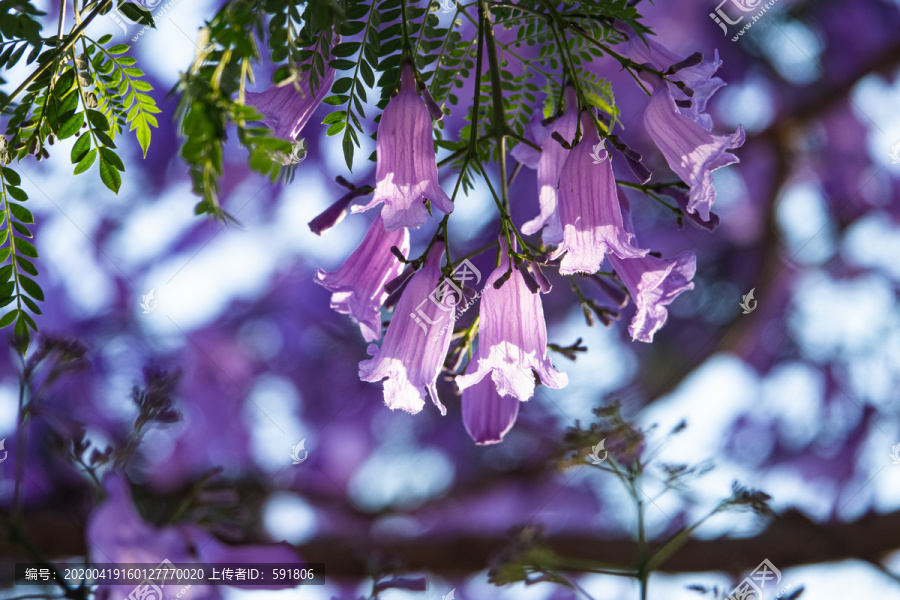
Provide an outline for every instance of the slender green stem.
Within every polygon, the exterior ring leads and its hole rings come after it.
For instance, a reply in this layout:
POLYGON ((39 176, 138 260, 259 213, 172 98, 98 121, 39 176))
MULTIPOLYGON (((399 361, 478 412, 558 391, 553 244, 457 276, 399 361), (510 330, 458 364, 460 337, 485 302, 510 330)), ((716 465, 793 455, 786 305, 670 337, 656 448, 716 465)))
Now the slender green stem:
POLYGON ((66 53, 79 38, 87 27, 106 7, 112 3, 112 0, 101 0, 100 4, 72 31, 66 39, 54 52, 50 57, 33 72, 7 97, 6 103, 0 106, 0 111, 3 111, 20 94, 32 83, 51 65, 56 64, 57 60, 66 53))

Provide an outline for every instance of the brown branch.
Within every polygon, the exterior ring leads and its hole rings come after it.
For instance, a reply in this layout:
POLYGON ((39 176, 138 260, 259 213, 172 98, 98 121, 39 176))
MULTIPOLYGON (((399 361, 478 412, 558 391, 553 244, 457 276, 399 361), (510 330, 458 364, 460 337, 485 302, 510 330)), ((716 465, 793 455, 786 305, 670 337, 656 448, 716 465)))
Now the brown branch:
MULTIPOLYGON (((852 522, 815 523, 797 511, 790 511, 772 521, 766 529, 754 537, 690 540, 657 570, 668 573, 696 573, 718 571, 741 577, 766 557, 780 569, 804 565, 855 559, 875 564, 900 547, 900 511, 885 514, 869 513, 852 522)), ((509 546, 509 538, 504 535, 459 534, 430 535, 409 539, 385 539, 352 537, 331 537, 315 539, 297 548, 306 561, 326 564, 324 575, 330 578, 359 579, 369 576, 368 568, 373 557, 383 557, 411 572, 421 571, 450 576, 472 573, 486 569, 497 554, 509 546)), ((25 513, 24 528, 32 543, 52 559, 84 554, 83 528, 75 521, 58 513, 25 513)), ((560 556, 621 566, 627 570, 634 558, 634 541, 629 538, 607 538, 585 534, 568 534, 545 537, 545 544, 560 556)), ((0 542, 0 560, 26 560, 8 541, 0 542)), ((659 548, 661 544, 650 542, 651 553, 659 548)))

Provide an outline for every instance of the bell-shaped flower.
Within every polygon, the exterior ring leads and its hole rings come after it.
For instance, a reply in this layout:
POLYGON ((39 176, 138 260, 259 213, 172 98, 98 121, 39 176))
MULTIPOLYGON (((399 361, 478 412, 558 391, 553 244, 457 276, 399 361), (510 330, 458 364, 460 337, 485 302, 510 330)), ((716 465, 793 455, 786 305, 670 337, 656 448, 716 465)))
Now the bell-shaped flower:
MULTIPOLYGON (((491 378, 485 378, 462 391, 462 415, 464 426, 472 439, 478 445, 499 443, 515 423, 518 413, 520 401, 515 396, 501 396, 497 391, 496 386, 491 378)), ((478 363, 478 352, 476 351, 470 364, 474 365, 478 363)))
MULTIPOLYGON (((628 330, 633 340, 651 343, 655 333, 665 325, 668 315, 667 308, 681 293, 694 288, 692 280, 696 271, 696 256, 691 252, 687 251, 679 254, 674 259, 664 259, 649 255, 637 258, 623 259, 611 256, 610 261, 614 270, 624 284, 635 304, 636 311, 628 330)), ((633 229, 626 205, 624 220, 626 229, 631 233, 633 229)))
POLYGON ((547 334, 540 294, 532 292, 520 269, 513 269, 511 275, 498 289, 493 284, 508 274, 509 260, 505 238, 501 237, 501 264, 487 279, 481 301, 479 323, 479 358, 475 372, 459 376, 455 380, 462 391, 475 385, 490 375, 500 396, 510 395, 521 401, 527 401, 534 393, 535 381, 534 372, 540 377, 541 383, 555 390, 567 386, 568 376, 554 368, 547 354, 547 334))
POLYGON ((607 253, 612 253, 621 258, 633 258, 645 255, 648 251, 634 246, 633 235, 625 231, 610 156, 600 140, 595 124, 589 112, 585 111, 581 114, 583 138, 569 153, 561 172, 559 186, 559 215, 563 230, 563 241, 551 255, 551 260, 561 257, 560 274, 596 273, 607 253))
POLYGON ((624 51, 631 59, 665 73, 675 64, 675 72, 667 76, 668 82, 643 71, 640 77, 653 88, 650 102, 644 114, 644 124, 649 134, 659 148, 670 167, 691 188, 686 210, 690 213, 696 213, 705 221, 710 221, 710 211, 716 197, 712 174, 714 170, 738 162, 738 158, 727 151, 743 146, 745 134, 741 126, 731 135, 715 135, 711 133, 713 123, 710 115, 704 112, 709 98, 726 83, 713 76, 721 64, 717 51, 713 61, 703 61, 700 56, 684 60, 653 41, 647 43, 634 39, 624 51), (690 95, 672 82, 682 82, 691 91, 690 95), (678 68, 678 64, 690 64, 683 68, 678 68))
POLYGON ((542 239, 545 244, 559 244, 563 240, 562 229, 557 208, 558 202, 557 190, 561 170, 570 150, 564 147, 553 137, 553 133, 557 133, 570 144, 576 135, 578 112, 577 96, 573 86, 567 86, 564 91, 565 105, 565 112, 547 127, 538 122, 532 123, 532 135, 536 143, 540 145, 542 151, 539 153, 526 144, 520 144, 514 148, 513 156, 525 165, 536 169, 539 205, 539 214, 521 226, 522 233, 529 235, 536 233, 543 228, 542 239))
POLYGON ((361 243, 337 271, 327 272, 318 268, 316 281, 331 292, 331 308, 341 314, 349 315, 358 322, 364 339, 369 343, 381 338, 380 308, 389 294, 384 289, 386 283, 400 274, 403 266, 390 249, 395 245, 404 256, 408 255, 410 247, 410 238, 408 230, 404 228, 391 232, 386 232, 380 214, 370 227, 361 243))
POLYGON ((377 144, 376 187, 372 200, 365 206, 354 206, 351 211, 358 212, 368 210, 383 202, 385 206, 382 212, 386 229, 390 231, 403 227, 416 228, 424 224, 429 215, 425 202, 430 201, 433 207, 447 214, 452 213, 453 205, 449 197, 440 187, 434 149, 432 119, 426 103, 420 96, 417 89, 413 67, 407 63, 402 66, 400 92, 389 101, 383 112, 378 129, 377 144))
MULTIPOLYGON (((666 87, 676 102, 680 104, 678 112, 696 122, 708 131, 712 129, 712 117, 704 112, 711 96, 726 84, 722 79, 713 76, 722 64, 716 49, 713 61, 699 60, 691 61, 691 66, 678 69, 666 78, 672 81, 683 82, 694 94, 689 96, 675 84, 664 82, 656 77, 651 76, 644 78, 654 90, 660 87, 666 87)), ((623 52, 634 61, 664 72, 674 65, 678 65, 686 60, 673 53, 652 39, 645 42, 636 37, 629 42, 623 52)))
POLYGON ((712 172, 727 165, 739 162, 739 158, 727 151, 743 146, 745 135, 742 125, 731 135, 716 135, 709 132, 696 122, 681 114, 670 93, 665 88, 659 88, 653 93, 644 115, 645 127, 665 158, 670 167, 690 188, 689 199, 685 210, 690 213, 698 213, 704 221, 710 220, 710 212, 716 196, 712 172))
MULTIPOLYGON (((319 80, 314 94, 309 77, 311 71, 303 71, 296 82, 285 83, 279 86, 273 86, 262 92, 246 92, 246 105, 253 106, 264 115, 264 123, 270 127, 274 137, 296 144, 304 127, 312 116, 315 110, 330 91, 335 77, 335 69, 326 63, 324 73, 319 80)), ((340 37, 335 35, 334 44, 339 43, 340 37)), ((308 63, 315 69, 312 57, 308 63)))
POLYGON ((444 252, 444 242, 436 242, 432 247, 423 268, 412 277, 402 294, 386 332, 380 350, 374 343, 369 346, 368 351, 372 358, 359 362, 359 376, 362 381, 377 382, 386 379, 383 385, 385 404, 392 409, 400 409, 413 413, 421 412, 427 394, 442 413, 447 413, 437 396, 436 382, 448 351, 453 332, 456 305, 462 300, 462 293, 450 279, 442 278, 441 263, 444 252))

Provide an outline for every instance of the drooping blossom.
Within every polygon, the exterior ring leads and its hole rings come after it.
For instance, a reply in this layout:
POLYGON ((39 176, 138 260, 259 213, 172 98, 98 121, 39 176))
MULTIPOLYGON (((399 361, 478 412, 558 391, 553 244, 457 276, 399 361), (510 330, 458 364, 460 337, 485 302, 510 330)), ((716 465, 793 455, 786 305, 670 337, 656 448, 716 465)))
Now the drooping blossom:
POLYGON ((624 229, 610 156, 601 141, 590 113, 584 110, 581 115, 583 138, 569 153, 561 172, 559 186, 559 215, 563 230, 563 241, 551 255, 551 259, 562 257, 559 273, 566 275, 582 272, 593 273, 598 271, 606 253, 612 253, 621 258, 632 258, 642 256, 649 252, 634 245, 633 235, 624 229))
MULTIPOLYGON (((297 564, 302 561, 289 544, 229 546, 221 542, 206 530, 196 525, 188 523, 156 527, 144 521, 135 509, 127 480, 120 474, 113 472, 106 476, 103 483, 106 494, 105 502, 93 510, 85 530, 91 562, 112 564, 139 563, 156 566, 166 560, 174 564, 193 563, 274 563, 297 564)), ((97 591, 97 597, 102 600, 123 600, 136 588, 132 585, 103 585, 97 591)), ((196 585, 191 588, 189 598, 200 600, 217 600, 222 597, 216 585, 196 585)), ((166 597, 175 598, 184 588, 183 584, 160 585, 166 597)), ((290 582, 282 585, 268 584, 253 587, 272 590, 294 587, 290 582)), ((235 583, 228 583, 236 587, 252 587, 235 583)))
MULTIPOLYGON (((633 300, 636 307, 636 312, 628 329, 633 341, 652 342, 655 332, 663 327, 668 317, 667 307, 682 293, 695 287, 692 281, 696 271, 696 256, 691 251, 685 251, 670 259, 664 259, 649 255, 643 257, 623 259, 610 255, 612 267, 621 279, 633 300)), ((630 232, 634 232, 626 201, 622 203, 626 206, 624 217, 625 227, 630 232)))
POLYGON ((567 386, 568 376, 554 368, 547 354, 547 334, 540 294, 532 292, 522 272, 518 269, 513 269, 511 275, 498 290, 493 284, 508 274, 509 260, 505 238, 501 237, 501 264, 487 279, 481 301, 479 321, 479 357, 476 371, 455 378, 461 390, 465 390, 490 376, 500 396, 510 395, 521 401, 527 401, 534 393, 535 379, 532 371, 536 372, 543 384, 555 390, 567 386))
POLYGON ((447 411, 437 396, 436 381, 445 359, 452 336, 456 305, 461 299, 447 279, 442 279, 440 266, 444 252, 444 243, 439 241, 433 245, 423 268, 412 277, 402 294, 384 337, 381 349, 372 343, 368 349, 371 358, 359 363, 359 376, 362 381, 377 382, 385 380, 383 385, 385 404, 392 409, 401 409, 411 413, 421 412, 427 394, 444 415, 447 411))
MULTIPOLYGON (((492 379, 486 377, 462 391, 461 403, 463 423, 470 437, 479 445, 499 443, 515 423, 518 413, 520 400, 513 396, 502 396, 497 392, 497 388, 492 379)), ((478 352, 476 351, 470 364, 474 365, 478 364, 478 352)))
POLYGON ((382 212, 386 229, 390 231, 403 227, 416 228, 424 224, 429 215, 425 202, 430 200, 432 207, 446 214, 452 213, 453 204, 439 183, 433 143, 433 126, 430 112, 417 90, 413 66, 407 63, 402 66, 400 92, 388 102, 383 112, 378 129, 377 145, 376 188, 372 200, 365 206, 354 206, 351 211, 358 212, 368 210, 383 202, 385 206, 382 212))
MULTIPOLYGON (((642 79, 652 87, 652 96, 644 114, 644 124, 649 134, 659 148, 670 167, 691 189, 686 211, 699 214, 704 221, 710 220, 710 211, 716 197, 712 174, 714 170, 740 161, 736 156, 727 151, 743 146, 745 135, 742 125, 731 135, 716 135, 712 133, 712 118, 703 112, 711 95, 725 84, 721 79, 711 77, 721 63, 716 52, 715 60, 696 64, 679 70, 667 78, 685 83, 694 93, 690 96, 675 85, 642 71, 642 79)), ((679 61, 678 57, 656 44, 646 47, 634 40, 629 48, 632 58, 664 72, 673 64, 679 61)))
POLYGON ((531 128, 532 139, 542 148, 540 154, 523 142, 514 148, 512 154, 520 162, 531 168, 536 168, 539 205, 540 213, 521 227, 522 233, 529 235, 536 233, 543 228, 542 239, 545 244, 559 244, 563 238, 557 206, 558 202, 557 191, 560 173, 569 151, 552 136, 555 131, 565 140, 571 143, 576 135, 578 112, 577 97, 574 87, 568 86, 564 89, 565 112, 548 127, 533 121, 531 128))
POLYGON ((337 271, 327 272, 321 269, 317 270, 316 281, 331 292, 331 308, 341 314, 349 315, 358 322, 364 339, 369 343, 381 338, 380 308, 388 295, 384 288, 386 283, 400 274, 403 265, 391 251, 391 246, 396 246, 404 256, 408 255, 410 247, 409 231, 405 228, 390 232, 385 230, 380 214, 369 228, 362 242, 337 271))
MULTIPOLYGON (((335 69, 326 63, 325 68, 314 93, 311 88, 308 71, 303 72, 298 80, 278 86, 274 85, 262 92, 247 92, 245 103, 254 107, 264 115, 264 123, 270 127, 274 137, 296 144, 300 138, 300 134, 318 106, 329 92, 335 78, 335 69)), ((333 44, 339 43, 340 37, 336 35, 333 44)), ((312 65, 312 58, 308 64, 312 65)))

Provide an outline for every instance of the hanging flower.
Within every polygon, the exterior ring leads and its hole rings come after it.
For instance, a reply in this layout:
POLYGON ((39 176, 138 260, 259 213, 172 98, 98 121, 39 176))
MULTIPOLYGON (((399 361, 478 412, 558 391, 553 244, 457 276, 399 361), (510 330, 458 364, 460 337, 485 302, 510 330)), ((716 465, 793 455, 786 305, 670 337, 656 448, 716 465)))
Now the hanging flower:
MULTIPOLYGON (((274 137, 296 144, 300 139, 300 134, 316 109, 331 89, 335 75, 335 69, 326 63, 324 73, 319 80, 314 94, 311 88, 308 71, 302 72, 297 82, 284 83, 278 87, 274 85, 262 92, 246 92, 246 105, 254 107, 264 115, 264 123, 270 127, 274 137)), ((335 35, 333 41, 336 46, 340 41, 340 36, 335 35)), ((312 57, 307 64, 315 68, 312 57)))
MULTIPOLYGON (((613 268, 626 287, 636 306, 636 312, 629 327, 629 332, 633 340, 651 343, 655 332, 663 327, 668 317, 667 307, 682 293, 695 288, 692 280, 696 271, 696 256, 688 251, 678 255, 673 259, 664 259, 649 255, 637 258, 621 259, 611 255, 610 260, 613 268)), ((624 224, 628 232, 633 232, 633 228, 625 200, 624 224)))
POLYGON ((424 266, 409 282, 398 303, 380 349, 373 343, 367 350, 372 357, 359 363, 359 376, 362 381, 377 382, 384 380, 384 397, 386 405, 392 409, 400 409, 413 413, 421 412, 427 394, 444 415, 446 410, 439 400, 436 388, 436 379, 441 370, 453 333, 452 321, 459 296, 455 296, 448 286, 449 280, 441 279, 441 263, 444 252, 444 243, 439 241, 433 245, 424 266))
POLYGON ((563 241, 551 255, 551 259, 562 257, 560 273, 565 275, 597 272, 606 253, 613 253, 622 258, 632 258, 645 255, 648 251, 637 248, 633 243, 633 235, 625 231, 610 157, 599 137, 596 127, 589 112, 583 111, 581 117, 583 136, 581 140, 569 153, 560 175, 559 196, 559 215, 563 230, 563 241))
POLYGON ((654 42, 648 47, 634 40, 628 48, 633 60, 649 64, 652 68, 665 72, 675 65, 673 74, 667 76, 670 80, 683 82, 691 91, 691 96, 679 87, 643 71, 641 76, 653 89, 651 99, 644 115, 644 124, 649 134, 659 148, 670 167, 690 188, 689 200, 686 207, 688 213, 698 213, 704 221, 710 221, 710 211, 716 197, 712 171, 740 161, 728 151, 743 146, 746 134, 741 126, 731 135, 715 135, 711 133, 712 121, 711 116, 703 112, 711 95, 725 84, 721 79, 711 77, 721 64, 717 53, 714 61, 703 62, 699 54, 679 62, 678 57, 654 42))
POLYGON ((534 394, 535 380, 533 370, 540 378, 541 383, 553 389, 560 389, 568 384, 567 375, 554 369, 547 355, 547 335, 540 294, 532 293, 523 273, 516 268, 498 290, 493 284, 508 274, 509 260, 505 237, 501 236, 501 264, 487 279, 481 301, 479 325, 479 358, 476 372, 457 377, 456 382, 462 390, 473 386, 490 374, 499 396, 511 395, 520 401, 527 401, 534 394))
POLYGON ((433 207, 447 214, 453 212, 453 203, 439 185, 433 142, 433 124, 428 108, 417 91, 413 66, 407 63, 402 67, 400 92, 388 103, 382 115, 378 129, 376 179, 376 188, 372 200, 365 206, 354 206, 351 211, 358 212, 368 210, 383 202, 385 206, 382 213, 386 229, 390 231, 403 227, 416 228, 424 224, 429 215, 425 202, 430 201, 433 207))
MULTIPOLYGON (((501 396, 498 392, 493 380, 489 378, 485 378, 465 389, 462 393, 462 416, 464 425, 471 438, 479 445, 499 443, 515 423, 518 413, 520 401, 515 396, 501 396)), ((470 364, 476 365, 479 361, 477 350, 470 364)))
POLYGON ((391 232, 386 232, 380 214, 369 228, 362 242, 339 269, 330 273, 318 268, 316 281, 331 292, 331 308, 341 314, 349 315, 357 321, 363 336, 368 343, 381 338, 380 308, 388 295, 384 289, 385 283, 399 275, 403 266, 390 249, 395 245, 404 256, 409 255, 410 241, 408 230, 404 228, 391 232))
POLYGON ((536 169, 539 204, 540 210, 539 215, 522 225, 521 232, 528 235, 536 233, 543 228, 542 239, 545 244, 559 244, 563 241, 562 229, 557 208, 558 201, 557 192, 561 170, 570 150, 562 146, 552 135, 557 132, 566 142, 572 142, 576 133, 578 113, 577 95, 573 86, 566 86, 564 91, 565 105, 565 112, 547 128, 539 122, 532 123, 532 134, 535 142, 541 146, 540 154, 525 143, 517 145, 513 151, 513 156, 525 165, 536 169))

